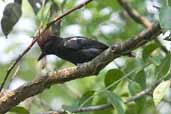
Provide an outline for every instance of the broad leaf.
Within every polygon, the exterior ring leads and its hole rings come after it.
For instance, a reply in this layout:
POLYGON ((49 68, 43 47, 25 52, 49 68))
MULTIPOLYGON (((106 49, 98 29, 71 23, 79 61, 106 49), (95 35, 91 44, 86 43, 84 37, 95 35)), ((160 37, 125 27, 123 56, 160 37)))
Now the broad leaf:
MULTIPOLYGON (((132 96, 136 95, 138 93, 143 90, 139 82, 138 84, 136 81, 131 81, 128 86, 128 88, 132 96)), ((135 100, 135 104, 136 103, 138 107, 137 108, 138 113, 140 113, 143 109, 144 111, 144 107, 146 102, 146 98, 144 96, 140 98, 135 100)))
POLYGON ((121 98, 114 93, 110 92, 111 91, 106 91, 105 93, 108 98, 110 103, 112 104, 115 109, 116 107, 116 109, 118 113, 119 114, 125 114, 125 111, 123 105, 124 107, 124 104, 121 98))
POLYGON ((144 71, 144 69, 142 70, 140 70, 136 75, 134 80, 140 85, 142 89, 145 89, 146 87, 146 75, 144 71))
POLYGON ((166 94, 166 90, 169 88, 170 84, 170 80, 166 80, 168 81, 164 81, 159 84, 154 90, 153 95, 154 104, 157 105, 158 105, 165 95, 166 94))
MULTIPOLYGON (((123 72, 121 70, 117 69, 110 69, 106 74, 104 82, 106 87, 107 87, 118 80, 123 76, 123 72)), ((112 88, 109 89, 114 89, 117 85, 118 83, 114 85, 113 84, 112 88)))
POLYGON ((88 105, 90 105, 92 101, 92 100, 93 99, 89 100, 88 99, 92 96, 94 95, 94 91, 89 91, 85 93, 84 93, 80 99, 79 100, 79 105, 85 105, 83 106, 88 105), (87 103, 86 100, 88 100, 87 103))
POLYGON ((128 88, 132 96, 133 95, 134 95, 142 90, 140 84, 136 83, 138 82, 132 81, 128 84, 128 88))
POLYGON ((29 114, 29 111, 23 107, 19 106, 15 106, 17 107, 14 107, 9 111, 17 114, 29 114))
POLYGON ((170 63, 171 59, 170 61, 171 57, 169 52, 168 54, 164 59, 162 63, 158 66, 156 68, 156 74, 157 78, 156 76, 157 79, 165 76, 168 72, 170 68, 170 65, 171 61, 170 63))
POLYGON ((152 43, 144 47, 143 52, 143 59, 144 61, 148 59, 151 53, 157 48, 158 48, 158 44, 154 43, 152 43))
MULTIPOLYGON (((93 98, 92 106, 93 105, 99 105, 109 103, 107 101, 106 94, 105 96, 102 92, 102 95, 101 93, 97 95, 93 98)), ((108 108, 110 109, 102 110, 94 111, 90 114, 114 114, 112 113, 114 112, 112 108, 108 108)), ((89 114, 91 113, 87 113, 89 114)))
POLYGON ((3 14, 3 16, 1 22, 1 27, 4 34, 6 36, 11 32, 14 26, 18 21, 22 14, 21 5, 20 5, 17 3, 9 3, 5 8, 3 14))

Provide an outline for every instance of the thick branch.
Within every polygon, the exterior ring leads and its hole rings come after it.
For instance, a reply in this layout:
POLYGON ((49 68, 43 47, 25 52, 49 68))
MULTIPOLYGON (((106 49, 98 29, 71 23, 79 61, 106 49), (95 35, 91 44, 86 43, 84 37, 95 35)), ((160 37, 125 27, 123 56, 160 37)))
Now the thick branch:
POLYGON ((123 55, 143 45, 157 36, 161 33, 159 25, 151 27, 147 30, 143 31, 139 34, 133 38, 121 44, 115 45, 112 46, 105 51, 94 59, 93 60, 78 67, 74 67, 68 68, 62 70, 51 72, 49 72, 46 76, 42 76, 37 79, 26 85, 24 85, 13 91, 5 95, 0 98, 0 114, 2 114, 6 112, 14 106, 18 104, 25 99, 38 94, 40 93, 47 88, 48 88, 54 84, 63 83, 72 80, 80 78, 88 77, 88 76, 96 74, 104 67, 110 62, 114 59, 123 55))
MULTIPOLYGON (((130 3, 129 4, 128 0, 118 0, 118 2, 125 10, 128 14, 136 23, 140 24, 145 28, 149 28, 153 25, 152 24, 145 16, 140 15, 138 11, 132 7, 130 3)), ((163 45, 157 38, 155 39, 156 43, 158 43, 163 51, 166 53, 168 53, 168 51, 164 45, 163 47, 163 45)))
POLYGON ((92 1, 94 0, 88 0, 84 2, 68 11, 61 15, 62 16, 57 17, 50 22, 48 23, 46 28, 42 30, 41 34, 40 31, 41 30, 37 30, 35 37, 29 46, 19 55, 15 61, 8 69, 4 79, 3 79, 2 83, 0 87, 0 93, 2 89, 5 84, 6 81, 11 72, 18 63, 24 56, 32 47, 37 41, 40 47, 41 45, 41 39, 46 33, 48 28, 55 23, 59 21, 66 16, 79 9, 86 5, 92 1))
POLYGON ((136 22, 142 25, 146 28, 148 28, 152 26, 152 24, 148 19, 143 16, 140 15, 137 11, 137 10, 132 7, 127 0, 118 0, 119 4, 123 7, 131 18, 136 22))

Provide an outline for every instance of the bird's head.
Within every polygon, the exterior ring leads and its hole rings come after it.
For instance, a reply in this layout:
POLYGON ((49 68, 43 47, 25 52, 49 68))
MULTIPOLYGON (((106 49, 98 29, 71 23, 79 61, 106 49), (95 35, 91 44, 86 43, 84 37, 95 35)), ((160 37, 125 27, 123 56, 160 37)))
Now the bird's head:
POLYGON ((53 54, 55 51, 56 39, 58 38, 53 38, 49 39, 46 41, 45 42, 41 49, 41 53, 39 57, 38 58, 38 62, 40 60, 45 56, 51 54, 53 54))

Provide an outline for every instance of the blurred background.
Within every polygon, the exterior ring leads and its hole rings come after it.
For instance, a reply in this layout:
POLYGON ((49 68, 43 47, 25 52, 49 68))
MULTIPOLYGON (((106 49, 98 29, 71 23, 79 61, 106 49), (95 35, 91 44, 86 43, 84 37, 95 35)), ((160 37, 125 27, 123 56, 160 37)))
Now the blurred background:
MULTIPOLYGON (((156 79, 156 68, 165 57, 166 53, 160 49, 159 44, 153 41, 145 46, 134 51, 136 57, 132 58, 128 57, 121 57, 115 60, 108 65, 96 76, 75 80, 62 84, 55 85, 47 89, 42 93, 24 101, 19 105, 24 107, 32 114, 49 111, 50 110, 56 110, 61 109, 62 105, 66 107, 75 107, 93 105, 107 103, 107 99, 98 91, 103 91, 107 86, 112 83, 108 81, 114 79, 108 77, 115 77, 114 72, 120 72, 124 78, 124 79, 114 85, 112 90, 119 96, 124 99, 132 95, 130 82, 134 81, 132 77, 137 76, 138 71, 143 69, 137 70, 135 69, 146 64, 150 63, 147 67, 143 68, 145 88, 148 88, 156 79), (134 70, 135 70, 130 76, 125 75, 134 70)), ((60 30, 60 36, 64 38, 71 36, 83 36, 103 42, 109 46, 117 42, 123 42, 131 38, 144 29, 142 26, 134 22, 117 2, 117 0, 96 0, 62 19, 60 30)), ((40 3, 36 3, 36 6, 39 10, 36 15, 28 0, 22 0, 22 16, 12 30, 6 39, 0 27, 0 81, 1 83, 8 68, 15 60, 31 42, 34 35, 40 24, 42 24, 42 20, 47 18, 48 10, 52 3, 56 5, 57 15, 59 15, 68 10, 85 1, 86 0, 53 0, 53 2, 50 0, 45 4, 43 10, 40 3)), ((51 55, 48 56, 40 62, 36 61, 41 51, 37 44, 24 56, 24 57, 15 68, 8 79, 4 89, 12 90, 34 79, 41 74, 46 72, 70 67, 74 65, 55 56, 51 55), (46 66, 43 69, 42 66, 46 66)), ((168 89, 165 99, 157 106, 155 106, 150 95, 141 104, 142 109, 138 109, 136 103, 131 103, 125 106, 126 114, 171 114, 171 94, 168 89)), ((155 0, 129 0, 133 7, 141 14, 153 22, 157 22, 159 18, 158 16, 159 10, 154 6, 161 6, 161 1, 155 0)), ((169 31, 164 34, 160 35, 159 39, 164 46, 169 50, 170 48, 170 42, 163 40, 165 38, 171 33, 169 31)), ((2 18, 4 9, 7 4, 13 2, 13 0, 0 0, 0 19, 2 18)), ((112 109, 108 109, 108 110, 91 112, 91 114, 117 114, 116 110, 112 109)), ((11 111, 7 114, 13 114, 11 111)))

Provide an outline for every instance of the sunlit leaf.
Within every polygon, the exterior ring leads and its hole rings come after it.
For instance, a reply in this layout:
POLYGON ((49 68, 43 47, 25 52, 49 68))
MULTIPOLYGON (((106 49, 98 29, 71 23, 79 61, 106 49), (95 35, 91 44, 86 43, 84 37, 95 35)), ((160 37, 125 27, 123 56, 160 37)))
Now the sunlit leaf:
POLYGON ((29 114, 29 111, 23 107, 19 106, 15 106, 17 107, 14 107, 9 111, 17 114, 29 114))
POLYGON ((169 88, 170 84, 170 80, 166 80, 168 81, 164 81, 159 84, 154 90, 153 95, 154 104, 157 105, 158 105, 163 98, 166 94, 166 90, 169 88))

